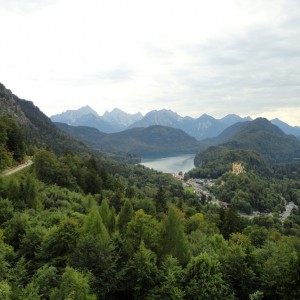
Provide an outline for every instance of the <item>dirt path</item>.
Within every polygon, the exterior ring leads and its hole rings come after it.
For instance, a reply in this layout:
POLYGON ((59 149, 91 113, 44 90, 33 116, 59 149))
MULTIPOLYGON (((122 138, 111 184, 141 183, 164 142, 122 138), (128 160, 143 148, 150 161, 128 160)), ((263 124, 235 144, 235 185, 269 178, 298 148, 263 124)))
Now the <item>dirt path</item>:
POLYGON ((17 172, 33 164, 33 161, 32 160, 28 160, 26 163, 19 165, 11 169, 6 170, 2 173, 4 176, 8 176, 17 172))

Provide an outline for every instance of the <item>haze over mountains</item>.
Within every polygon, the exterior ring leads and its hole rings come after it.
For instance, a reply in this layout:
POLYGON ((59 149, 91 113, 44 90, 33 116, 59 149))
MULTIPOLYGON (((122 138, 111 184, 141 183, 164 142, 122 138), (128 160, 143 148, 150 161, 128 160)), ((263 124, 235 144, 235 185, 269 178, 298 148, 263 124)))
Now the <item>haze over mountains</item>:
MULTIPOLYGON (((206 114, 201 115, 199 118, 183 117, 175 112, 166 109, 149 111, 144 117, 141 113, 133 114, 129 114, 117 108, 109 112, 105 112, 103 116, 99 116, 91 107, 86 106, 76 110, 69 110, 63 113, 57 115, 51 116, 51 121, 56 122, 65 123, 72 126, 84 126, 93 127, 105 133, 114 133, 129 129, 140 127, 147 127, 155 125, 167 126, 183 130, 185 132, 198 140, 203 140, 207 138, 216 137, 228 127, 239 122, 245 122, 253 120, 249 117, 243 118, 237 115, 233 114, 228 115, 220 119, 216 119, 206 114)), ((300 138, 300 127, 294 127, 287 124, 278 119, 274 119, 270 121, 282 130, 287 134, 292 134, 300 138)))

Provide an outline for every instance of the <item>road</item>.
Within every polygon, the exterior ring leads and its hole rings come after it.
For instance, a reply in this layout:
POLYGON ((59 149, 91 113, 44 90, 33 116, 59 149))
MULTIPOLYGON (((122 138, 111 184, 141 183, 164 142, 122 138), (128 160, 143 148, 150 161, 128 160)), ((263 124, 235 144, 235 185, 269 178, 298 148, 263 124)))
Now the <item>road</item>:
POLYGON ((293 209, 298 209, 298 208, 297 204, 296 206, 294 202, 290 202, 286 205, 285 210, 285 211, 280 214, 280 216, 283 222, 287 217, 289 217, 293 209))
POLYGON ((11 169, 6 170, 2 173, 4 176, 8 176, 17 172, 33 164, 33 161, 32 160, 28 160, 26 163, 19 165, 18 166, 11 169))

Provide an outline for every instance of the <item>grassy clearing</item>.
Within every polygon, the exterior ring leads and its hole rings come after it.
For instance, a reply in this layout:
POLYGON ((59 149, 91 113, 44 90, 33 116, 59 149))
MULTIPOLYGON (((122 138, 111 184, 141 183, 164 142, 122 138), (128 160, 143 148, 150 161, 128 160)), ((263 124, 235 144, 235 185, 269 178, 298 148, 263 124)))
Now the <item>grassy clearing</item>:
POLYGON ((186 186, 185 185, 184 190, 193 194, 195 193, 193 192, 195 192, 193 187, 186 186))

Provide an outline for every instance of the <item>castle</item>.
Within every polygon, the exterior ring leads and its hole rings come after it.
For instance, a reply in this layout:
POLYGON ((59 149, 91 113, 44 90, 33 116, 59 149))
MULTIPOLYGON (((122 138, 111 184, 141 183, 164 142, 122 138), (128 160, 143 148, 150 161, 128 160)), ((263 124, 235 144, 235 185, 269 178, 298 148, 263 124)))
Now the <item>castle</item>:
POLYGON ((244 172, 244 166, 240 163, 233 163, 232 166, 232 173, 236 174, 236 175, 240 174, 244 172))

